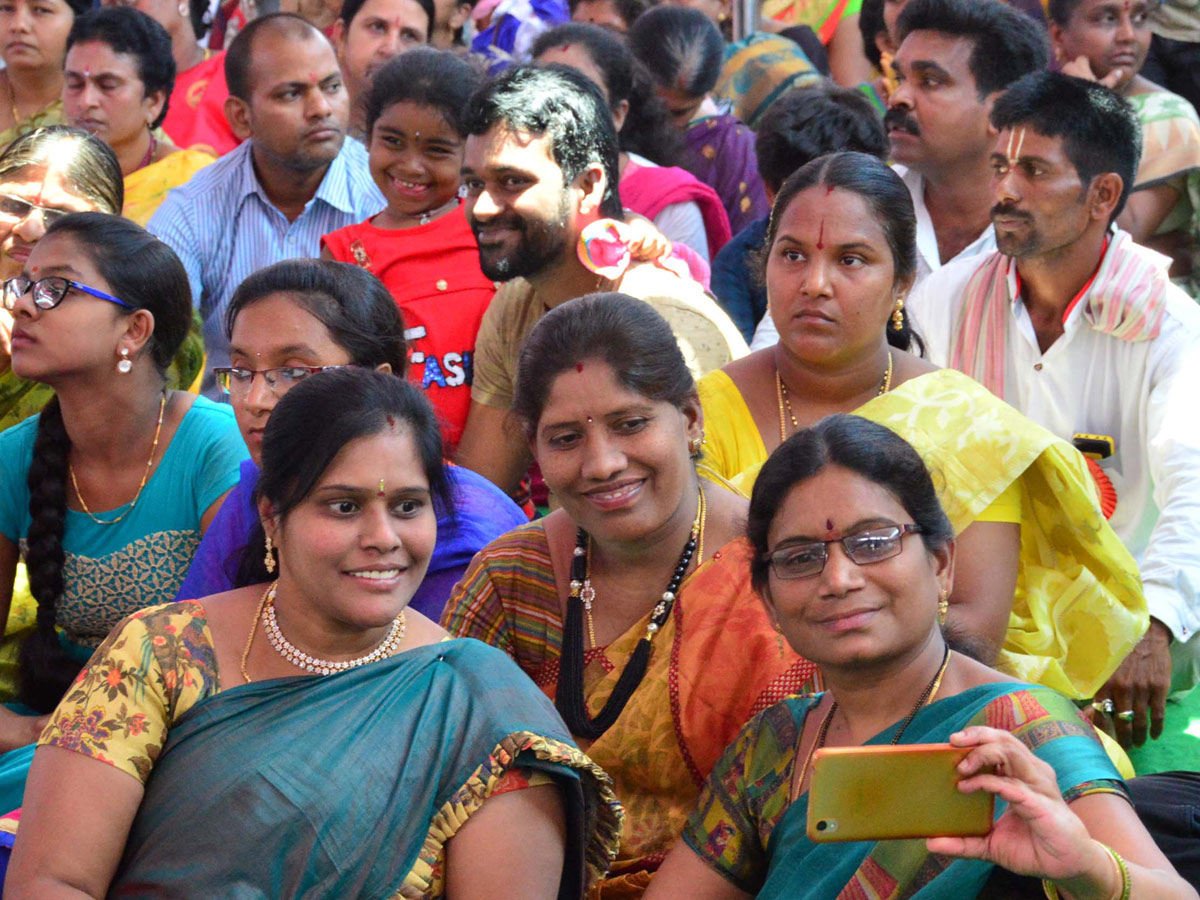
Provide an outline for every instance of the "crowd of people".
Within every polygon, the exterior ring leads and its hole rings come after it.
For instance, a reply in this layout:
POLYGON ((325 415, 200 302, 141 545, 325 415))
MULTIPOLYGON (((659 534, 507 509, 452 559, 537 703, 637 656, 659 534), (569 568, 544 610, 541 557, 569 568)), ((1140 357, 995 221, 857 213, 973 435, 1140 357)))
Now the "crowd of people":
POLYGON ((4 898, 299 897, 734 900, 738 898, 1069 898, 1073 900, 1197 900, 1200 878, 1200 756, 1192 713, 1200 676, 1200 417, 1191 392, 1200 381, 1200 21, 1189 0, 765 0, 752 24, 726 0, 0 0, 0 367, 0 874, 4 898), (830 751, 935 744, 959 748, 954 790, 995 797, 986 835, 920 831, 923 781, 908 784, 912 810, 857 810, 900 822, 904 838, 829 841, 813 832, 809 799, 830 751), (1148 750, 1170 744, 1183 764, 1157 766, 1148 750))

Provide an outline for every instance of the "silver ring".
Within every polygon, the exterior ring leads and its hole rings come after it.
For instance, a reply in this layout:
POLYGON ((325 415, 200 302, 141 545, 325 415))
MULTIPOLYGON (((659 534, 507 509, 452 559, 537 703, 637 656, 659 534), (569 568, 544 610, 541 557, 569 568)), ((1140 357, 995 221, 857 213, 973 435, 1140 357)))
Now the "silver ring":
POLYGON ((1128 711, 1123 711, 1116 714, 1115 718, 1125 721, 1131 721, 1134 717, 1135 714, 1133 710, 1126 710, 1128 711))
POLYGON ((1098 701, 1094 701, 1092 705, 1094 709, 1107 715, 1113 715, 1115 708, 1114 701, 1110 698, 1106 698, 1098 701))

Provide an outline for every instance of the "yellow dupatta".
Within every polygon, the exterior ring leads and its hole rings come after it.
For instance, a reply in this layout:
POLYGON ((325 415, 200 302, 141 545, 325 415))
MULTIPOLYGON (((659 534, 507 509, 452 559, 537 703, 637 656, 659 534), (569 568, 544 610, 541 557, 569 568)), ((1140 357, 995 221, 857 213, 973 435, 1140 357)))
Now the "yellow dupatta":
MULTIPOLYGON (((954 370, 943 369, 910 380, 855 410, 856 414, 890 428, 914 446, 931 471, 939 497, 957 535, 1016 480, 1021 484, 1021 554, 1017 586, 1006 640, 997 667, 1025 681, 1048 686, 1071 698, 1088 699, 1104 684, 1148 628, 1148 614, 1136 562, 1101 515, 1093 481, 1079 452, 990 393, 974 380, 954 370)), ((733 478, 734 487, 749 493, 762 462, 733 478)))

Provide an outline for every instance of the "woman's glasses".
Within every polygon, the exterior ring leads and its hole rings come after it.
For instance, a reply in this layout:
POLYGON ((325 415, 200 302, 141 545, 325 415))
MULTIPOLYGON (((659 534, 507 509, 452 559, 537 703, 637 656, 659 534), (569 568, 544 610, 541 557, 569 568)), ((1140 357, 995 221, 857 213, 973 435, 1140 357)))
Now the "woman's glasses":
POLYGON ((40 212, 43 226, 48 229, 53 223, 71 213, 72 211, 40 206, 16 196, 10 194, 0 193, 0 217, 18 221, 26 219, 34 210, 40 212))
POLYGON ((345 368, 342 364, 328 366, 288 366, 259 370, 255 370, 239 367, 221 367, 212 369, 217 384, 225 394, 244 395, 250 391, 255 375, 261 375, 271 391, 280 397, 296 384, 310 376, 324 371, 345 368))
POLYGON ((850 560, 860 566, 880 562, 898 555, 902 552, 902 541, 905 534, 920 533, 924 530, 917 524, 904 524, 874 528, 840 538, 826 541, 813 541, 790 545, 763 555, 762 559, 770 563, 773 572, 778 579, 790 579, 810 577, 821 574, 828 560, 828 544, 840 543, 850 560))
POLYGON ((138 308, 110 294, 81 283, 59 276, 48 276, 35 281, 23 276, 17 276, 4 281, 1 294, 4 308, 9 311, 13 310, 18 299, 32 290, 34 303, 39 309, 48 310, 58 306, 71 290, 76 290, 97 298, 114 303, 126 309, 133 310, 138 308))

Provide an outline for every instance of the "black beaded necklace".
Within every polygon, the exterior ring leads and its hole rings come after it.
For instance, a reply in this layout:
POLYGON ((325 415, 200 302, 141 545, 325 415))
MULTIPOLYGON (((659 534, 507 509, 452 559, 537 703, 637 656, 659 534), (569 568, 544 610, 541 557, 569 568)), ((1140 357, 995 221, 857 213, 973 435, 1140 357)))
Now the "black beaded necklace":
POLYGON ((557 684, 555 705, 572 735, 591 741, 598 739, 612 726, 643 679, 648 665, 652 640, 670 616, 679 589, 696 550, 703 522, 703 499, 701 509, 665 592, 653 612, 645 634, 639 642, 619 678, 607 702, 594 718, 589 716, 584 696, 583 680, 584 660, 584 593, 588 593, 588 607, 594 594, 588 572, 588 547, 590 538, 582 528, 578 529, 571 567, 570 596, 568 600, 557 684))

